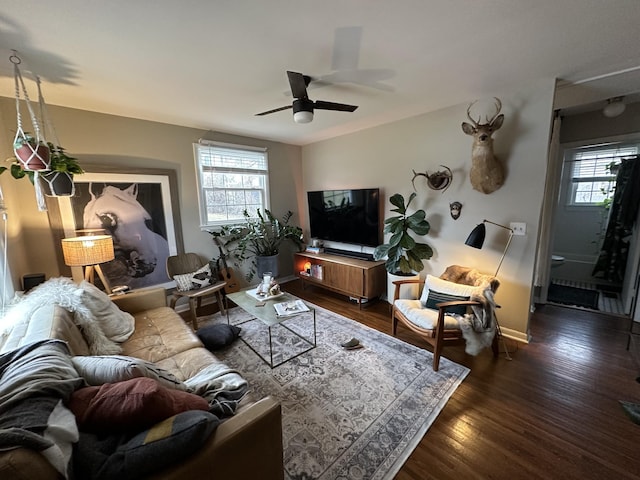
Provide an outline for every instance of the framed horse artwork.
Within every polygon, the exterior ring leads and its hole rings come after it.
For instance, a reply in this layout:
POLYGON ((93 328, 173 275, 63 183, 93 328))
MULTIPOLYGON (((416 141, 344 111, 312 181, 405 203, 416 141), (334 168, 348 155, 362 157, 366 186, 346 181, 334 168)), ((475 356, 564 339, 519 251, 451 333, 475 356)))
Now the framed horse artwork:
MULTIPOLYGON (((138 169, 127 173, 105 171, 87 172, 74 178, 75 194, 71 197, 60 197, 57 206, 59 211, 49 214, 50 218, 59 216, 61 238, 97 233, 112 235, 114 241, 115 259, 100 266, 112 286, 127 286, 132 289, 156 286, 174 287, 174 283, 168 277, 166 271, 166 260, 168 256, 183 252, 180 218, 176 195, 177 184, 175 170, 138 169)), ((71 274, 75 280, 83 279, 80 267, 71 267, 71 274)))

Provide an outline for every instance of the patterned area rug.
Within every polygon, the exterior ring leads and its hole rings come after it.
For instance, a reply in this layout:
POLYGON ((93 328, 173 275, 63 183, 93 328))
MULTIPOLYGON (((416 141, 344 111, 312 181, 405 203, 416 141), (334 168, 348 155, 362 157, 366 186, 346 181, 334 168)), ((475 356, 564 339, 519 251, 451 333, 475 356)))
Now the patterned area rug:
MULTIPOLYGON (((215 354, 228 365, 242 371, 255 397, 274 396, 281 402, 283 410, 283 435, 285 471, 289 480, 316 479, 390 479, 396 474, 428 429, 453 393, 469 372, 467 368, 442 358, 439 373, 432 370, 432 354, 324 309, 316 307, 317 333, 317 347, 272 369, 240 340, 215 354), (364 348, 346 351, 339 345, 353 337, 359 339, 364 348)), ((230 310, 231 324, 241 324, 241 337, 268 358, 268 330, 262 323, 237 307, 230 310)), ((271 328, 276 361, 288 358, 309 347, 307 343, 285 328, 278 326, 271 328)), ((288 319, 284 325, 305 338, 313 338, 313 323, 311 315, 305 314, 288 319)), ((209 318, 207 322, 227 322, 219 313, 209 318)))

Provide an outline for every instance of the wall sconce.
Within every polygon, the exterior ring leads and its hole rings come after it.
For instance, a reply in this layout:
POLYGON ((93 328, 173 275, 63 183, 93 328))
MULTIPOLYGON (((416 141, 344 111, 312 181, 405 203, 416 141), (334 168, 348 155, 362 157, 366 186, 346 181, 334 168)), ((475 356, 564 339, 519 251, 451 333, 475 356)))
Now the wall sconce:
POLYGON ((69 266, 76 266, 85 267, 85 280, 94 284, 94 270, 98 274, 107 294, 111 294, 111 288, 99 265, 112 260, 115 258, 112 236, 106 235, 94 235, 92 236, 84 236, 62 239, 62 246, 65 264, 69 266))
POLYGON ((623 102, 624 96, 618 96, 620 97, 615 97, 607 100, 607 105, 603 109, 603 115, 609 118, 613 118, 618 116, 622 114, 625 110, 626 106, 623 102))
POLYGON ((502 228, 510 231, 508 240, 494 276, 497 276, 514 234, 514 230, 506 226, 489 221, 484 219, 482 223, 477 225, 472 231, 465 242, 465 244, 474 248, 481 249, 485 239, 486 231, 485 222, 502 228))

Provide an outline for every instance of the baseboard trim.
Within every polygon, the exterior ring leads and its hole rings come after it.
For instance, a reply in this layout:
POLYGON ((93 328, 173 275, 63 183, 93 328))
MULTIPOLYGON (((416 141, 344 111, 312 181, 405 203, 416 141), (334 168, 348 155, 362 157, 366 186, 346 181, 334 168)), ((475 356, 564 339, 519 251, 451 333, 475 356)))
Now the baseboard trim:
POLYGON ((512 340, 527 344, 531 341, 531 336, 527 333, 521 332, 507 328, 501 326, 500 329, 504 337, 512 340))

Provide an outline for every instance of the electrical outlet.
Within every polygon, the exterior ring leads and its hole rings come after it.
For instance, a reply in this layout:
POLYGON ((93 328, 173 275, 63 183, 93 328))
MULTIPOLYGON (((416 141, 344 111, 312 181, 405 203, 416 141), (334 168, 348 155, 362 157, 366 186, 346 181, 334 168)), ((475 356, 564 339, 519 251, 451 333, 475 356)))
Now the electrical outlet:
POLYGON ((517 236, 522 236, 526 235, 526 223, 522 222, 511 222, 509 227, 513 230, 513 234, 517 236))

